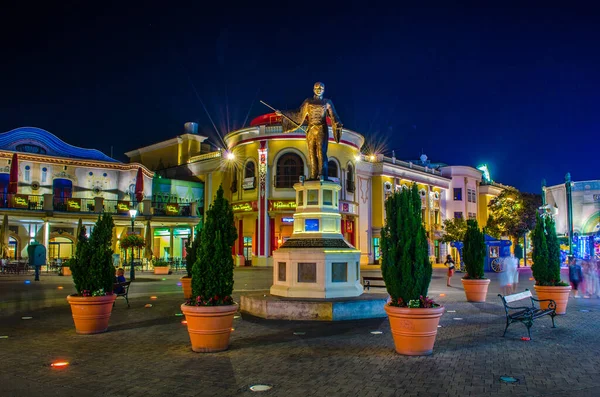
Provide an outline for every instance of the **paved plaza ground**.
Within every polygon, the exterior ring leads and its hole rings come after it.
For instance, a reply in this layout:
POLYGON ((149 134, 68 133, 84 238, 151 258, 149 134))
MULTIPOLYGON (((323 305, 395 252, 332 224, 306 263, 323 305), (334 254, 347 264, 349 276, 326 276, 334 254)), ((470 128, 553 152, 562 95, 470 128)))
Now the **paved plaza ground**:
MULTIPOLYGON (((31 275, 0 275, 0 396, 235 396, 239 395, 302 396, 600 396, 600 299, 570 299, 567 314, 556 318, 557 328, 552 330, 549 316, 536 321, 532 329, 532 341, 522 341, 521 337, 527 335, 525 326, 516 323, 510 327, 506 338, 502 338, 505 319, 498 293, 497 274, 491 274, 492 282, 486 303, 466 303, 458 272, 453 281, 454 287, 445 287, 444 269, 435 269, 429 295, 446 307, 432 357, 404 357, 395 353, 387 318, 333 323, 270 321, 243 316, 235 319, 229 351, 204 355, 191 351, 187 331, 179 316, 183 295, 177 283, 180 275, 156 276, 143 272, 132 285, 130 292, 131 309, 119 298, 112 314, 109 333, 88 336, 76 335, 66 296, 74 291, 72 278, 43 273, 41 282, 34 282, 31 275), (249 386, 257 384, 272 385, 269 392, 251 392, 249 386), (67 368, 54 369, 48 364, 61 359, 71 363, 67 368), (501 375, 518 378, 518 383, 507 384, 500 381, 501 375)), ((246 291, 268 290, 272 278, 271 269, 253 269, 235 270, 235 300, 246 291)), ((520 288, 532 288, 530 270, 522 270, 520 288)))

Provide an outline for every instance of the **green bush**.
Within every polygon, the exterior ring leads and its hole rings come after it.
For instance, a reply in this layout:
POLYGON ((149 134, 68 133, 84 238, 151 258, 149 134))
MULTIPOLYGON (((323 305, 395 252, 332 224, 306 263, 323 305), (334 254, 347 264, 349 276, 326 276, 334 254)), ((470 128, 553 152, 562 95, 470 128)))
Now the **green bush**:
POLYGON ((186 257, 186 265, 187 277, 190 278, 192 277, 192 269, 195 262, 198 256, 198 251, 200 247, 201 237, 201 230, 198 230, 192 242, 188 241, 186 245, 187 254, 186 257))
POLYGON ((153 262, 153 266, 156 267, 165 267, 169 266, 169 263, 166 261, 162 259, 157 259, 153 262))
POLYGON ((81 233, 78 237, 75 257, 70 260, 70 266, 77 294, 81 296, 96 296, 112 294, 112 289, 115 278, 115 270, 112 261, 113 250, 112 249, 112 231, 114 227, 114 223, 110 214, 103 213, 98 219, 89 239, 86 237, 85 228, 82 228, 81 233))
POLYGON ((561 281, 560 274, 560 244, 556 235, 555 222, 550 216, 543 218, 538 214, 536 217, 536 225, 532 235, 532 243, 533 247, 532 258, 533 262, 532 269, 533 276, 536 281, 536 285, 543 286, 566 286, 567 284, 561 281))
POLYGON ((432 266, 429 260, 426 236, 422 221, 421 201, 417 187, 414 183, 410 190, 403 189, 395 192, 385 202, 386 216, 386 223, 382 232, 381 241, 381 265, 382 275, 391 298, 390 305, 404 307, 431 307, 436 304, 426 298, 432 274, 432 266))
POLYGON ((466 275, 462 278, 467 279, 484 279, 484 262, 486 254, 486 246, 484 233, 479 228, 476 220, 471 219, 467 221, 467 230, 465 234, 463 250, 463 258, 466 269, 466 275))
POLYGON ((187 304, 202 306, 226 305, 233 304, 232 294, 234 281, 233 276, 234 264, 232 254, 232 248, 237 238, 237 232, 234 225, 233 210, 228 200, 224 198, 223 189, 221 185, 216 193, 216 197, 207 212, 206 219, 201 235, 196 260, 192 268, 192 298, 187 304))

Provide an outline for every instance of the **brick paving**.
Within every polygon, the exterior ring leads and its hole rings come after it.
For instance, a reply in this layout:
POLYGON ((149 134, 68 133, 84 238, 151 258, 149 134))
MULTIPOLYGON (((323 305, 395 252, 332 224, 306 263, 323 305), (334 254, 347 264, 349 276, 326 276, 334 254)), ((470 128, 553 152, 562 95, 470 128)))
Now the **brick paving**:
MULTIPOLYGON (((43 274, 41 282, 35 283, 32 276, 0 276, 0 336, 9 336, 0 340, 0 396, 247 396, 251 395, 294 396, 600 396, 600 350, 598 334, 600 323, 600 299, 570 299, 567 315, 556 317, 557 329, 552 329, 549 317, 534 322, 531 341, 521 341, 527 330, 522 324, 513 324, 503 339, 504 317, 494 274, 486 304, 466 303, 458 273, 453 280, 454 288, 446 287, 443 269, 435 269, 430 294, 449 311, 443 315, 433 355, 428 357, 404 357, 395 353, 387 318, 333 323, 312 322, 270 321, 243 316, 235 319, 230 349, 222 353, 202 354, 191 352, 187 331, 177 314, 183 298, 177 282, 179 275, 157 276, 142 272, 130 290, 131 310, 120 298, 113 311, 108 333, 88 336, 76 335, 65 296, 74 290, 70 278, 43 274), (274 387, 268 392, 251 392, 248 386, 265 383, 274 387), (62 369, 50 368, 49 363, 60 359, 68 360, 71 365, 62 369), (518 378, 517 384, 503 384, 498 378, 505 375, 518 378), (383 331, 381 335, 370 334, 375 330, 383 331)), ((271 269, 244 269, 235 271, 236 301, 244 291, 267 290, 271 281, 271 269)), ((530 271, 521 272, 520 289, 531 288, 530 271)))

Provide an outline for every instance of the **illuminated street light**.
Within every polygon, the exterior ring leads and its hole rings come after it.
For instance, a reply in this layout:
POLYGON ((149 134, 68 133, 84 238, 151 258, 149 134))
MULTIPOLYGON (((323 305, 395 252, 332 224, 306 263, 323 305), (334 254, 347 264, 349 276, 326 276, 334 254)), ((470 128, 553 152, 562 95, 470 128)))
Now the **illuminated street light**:
POLYGON ((235 158, 235 156, 233 152, 229 151, 228 153, 227 151, 226 158, 229 160, 234 160, 235 158))

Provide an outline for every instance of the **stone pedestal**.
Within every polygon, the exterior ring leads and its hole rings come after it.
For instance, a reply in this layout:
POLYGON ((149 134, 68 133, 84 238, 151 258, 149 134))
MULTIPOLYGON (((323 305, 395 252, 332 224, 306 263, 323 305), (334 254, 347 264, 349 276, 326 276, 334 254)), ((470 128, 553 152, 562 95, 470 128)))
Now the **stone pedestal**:
POLYGON ((294 216, 294 233, 273 255, 274 283, 269 291, 272 295, 297 298, 332 298, 361 296, 363 290, 360 280, 360 252, 345 241, 341 233, 341 216, 339 212, 339 192, 341 188, 337 183, 326 181, 310 181, 293 185, 296 192, 296 212, 294 216))

